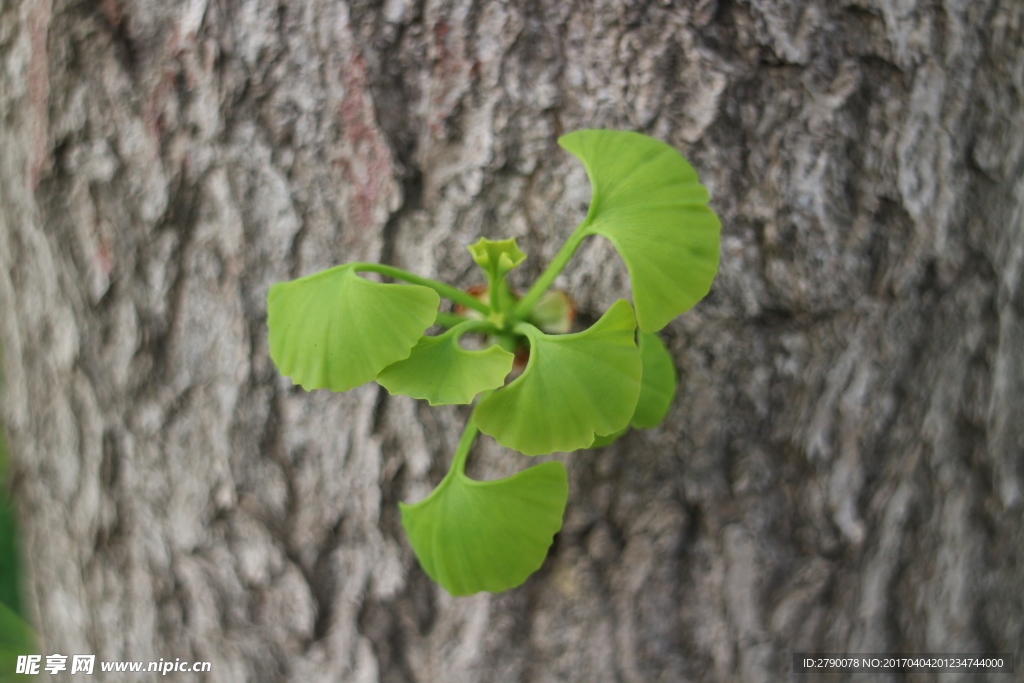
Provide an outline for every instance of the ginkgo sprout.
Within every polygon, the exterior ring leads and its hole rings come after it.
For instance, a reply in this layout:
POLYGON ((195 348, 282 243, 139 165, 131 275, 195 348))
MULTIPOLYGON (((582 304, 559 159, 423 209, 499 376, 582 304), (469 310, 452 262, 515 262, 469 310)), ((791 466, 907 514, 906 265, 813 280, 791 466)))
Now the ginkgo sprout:
POLYGON ((631 428, 655 428, 666 415, 677 389, 673 360, 656 332, 705 297, 718 268, 720 224, 692 167, 674 148, 639 133, 585 129, 560 137, 559 144, 583 163, 593 190, 588 213, 534 284, 519 298, 508 285, 505 276, 527 258, 512 239, 497 241, 482 238, 468 248, 488 282, 477 295, 385 265, 352 262, 271 287, 267 298, 270 354, 281 373, 308 390, 323 388, 341 392, 374 380, 391 392, 429 401, 430 405, 469 404, 477 400, 446 476, 424 501, 401 505, 402 526, 425 573, 454 595, 501 591, 521 584, 540 567, 562 522, 568 491, 566 471, 560 461, 546 462, 499 481, 474 481, 465 474, 466 461, 478 431, 493 437, 499 444, 531 456, 607 445, 631 428), (633 305, 620 298, 588 329, 568 334, 572 306, 567 296, 550 288, 579 245, 590 234, 609 239, 624 261, 630 277, 633 305), (483 334, 490 344, 483 350, 465 350, 459 340, 466 334, 483 334), (524 370, 506 384, 520 350, 529 349, 524 370), (358 272, 374 272, 408 284, 385 284, 359 277, 358 272), (453 312, 438 310, 442 296, 457 305, 453 312), (424 333, 434 325, 447 329, 433 337, 424 333))

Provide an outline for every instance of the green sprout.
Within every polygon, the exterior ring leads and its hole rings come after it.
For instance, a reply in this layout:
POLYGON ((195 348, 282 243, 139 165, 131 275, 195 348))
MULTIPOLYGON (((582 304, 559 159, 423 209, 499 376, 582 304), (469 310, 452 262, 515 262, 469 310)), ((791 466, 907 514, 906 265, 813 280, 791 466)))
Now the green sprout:
POLYGON ((269 354, 281 372, 306 389, 324 388, 341 392, 374 380, 391 392, 429 401, 430 405, 469 404, 478 398, 446 476, 423 501, 400 505, 403 528, 424 571, 453 595, 503 591, 521 584, 540 567, 561 525, 568 493, 566 470, 559 461, 546 462, 499 481, 474 481, 465 474, 465 463, 478 431, 491 436, 501 445, 531 456, 607 445, 631 428, 655 428, 666 415, 677 388, 673 360, 656 332, 707 295, 718 266, 720 224, 692 167, 674 148, 639 133, 584 129, 559 138, 559 144, 584 164, 593 191, 588 213, 534 284, 521 298, 508 286, 505 276, 527 258, 513 240, 494 241, 482 238, 468 249, 487 277, 487 286, 479 296, 383 264, 351 263, 270 287, 268 298, 269 354), (587 330, 568 334, 573 307, 567 296, 549 288, 587 235, 602 235, 614 245, 628 269, 634 305, 619 299, 587 330), (467 334, 484 335, 488 347, 482 350, 466 350, 459 341, 467 334), (358 276, 359 271, 377 273, 409 284, 381 284, 358 276), (529 349, 523 372, 507 383, 518 353, 529 349), (457 304, 453 312, 439 312, 441 296, 457 304), (446 330, 435 336, 424 335, 434 324, 446 330))

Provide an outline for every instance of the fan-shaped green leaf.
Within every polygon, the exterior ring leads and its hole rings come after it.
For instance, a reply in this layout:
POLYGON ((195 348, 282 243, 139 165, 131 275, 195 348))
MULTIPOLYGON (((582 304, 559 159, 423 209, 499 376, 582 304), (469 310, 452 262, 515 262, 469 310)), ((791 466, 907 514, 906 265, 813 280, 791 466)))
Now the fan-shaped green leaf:
POLYGON ((638 324, 643 331, 652 333, 662 328, 674 317, 690 308, 707 294, 718 267, 720 221, 706 205, 709 197, 691 165, 674 149, 668 145, 638 133, 622 131, 584 130, 562 136, 558 143, 584 163, 592 188, 592 197, 584 228, 586 234, 600 234, 611 241, 625 262, 630 276, 638 324))
MULTIPOLYGON (((638 330, 638 343, 643 369, 639 398, 629 425, 638 429, 655 427, 663 420, 675 395, 676 379, 674 364, 671 356, 658 336, 638 330)), ((590 447, 597 448, 611 444, 628 431, 628 427, 612 434, 596 437, 590 447)))
POLYGON ((425 286, 376 283, 357 276, 352 267, 343 265, 292 281, 273 285, 268 292, 268 321, 271 357, 281 372, 308 390, 327 387, 333 391, 344 391, 373 380, 383 368, 407 357, 423 333, 435 320, 440 299, 437 293, 425 286))
POLYGON ((479 392, 500 387, 512 367, 514 355, 494 345, 485 350, 471 351, 463 349, 459 344, 459 337, 479 325, 479 321, 467 321, 436 337, 423 337, 413 349, 409 357, 385 368, 377 377, 377 381, 390 392, 428 400, 431 405, 469 404, 479 392))
POLYGON ((548 462, 527 469, 509 478, 493 481, 477 481, 469 479, 457 464, 427 498, 413 505, 400 504, 403 526, 420 563, 428 575, 454 596, 468 595, 481 591, 499 592, 519 585, 543 563, 554 535, 561 527, 568 491, 567 476, 563 465, 558 462, 548 462))
POLYGON ((661 339, 656 335, 640 331, 638 335, 638 345, 643 367, 643 374, 639 399, 630 424, 636 428, 652 428, 660 424, 668 411, 676 391, 676 375, 673 360, 661 339))
POLYGON ((529 337, 531 345, 529 362, 522 375, 478 404, 474 416, 480 430, 492 436, 501 444, 531 455, 589 447, 596 436, 614 433, 628 424, 639 396, 641 375, 641 359, 634 339, 635 321, 632 309, 626 300, 618 300, 593 326, 581 333, 566 335, 546 335, 531 325, 520 325, 516 329, 529 337))

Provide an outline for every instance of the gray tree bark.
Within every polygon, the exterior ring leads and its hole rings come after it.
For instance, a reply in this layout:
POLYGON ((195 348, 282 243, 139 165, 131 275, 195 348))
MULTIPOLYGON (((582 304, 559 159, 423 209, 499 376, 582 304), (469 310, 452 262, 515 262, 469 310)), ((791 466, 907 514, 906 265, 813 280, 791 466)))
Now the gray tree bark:
MULTIPOLYGON (((212 681, 777 681, 789 677, 792 652, 1021 652, 1024 641, 1024 498, 1024 4, 1016 0, 701 0, 694 2, 203 0, 1 0, 0 10, 0 306, 6 423, 28 575, 27 597, 46 653, 94 653, 102 660, 210 660, 212 681), (378 260, 467 286, 479 281, 464 247, 478 236, 516 237, 530 258, 519 277, 534 278, 584 213, 589 191, 584 170, 554 143, 560 133, 586 127, 637 129, 675 145, 697 166, 723 222, 722 267, 709 298, 664 331, 680 372, 680 391, 664 427, 566 457, 571 490, 565 524, 543 568, 519 589, 452 599, 420 570, 400 528, 396 502, 421 498, 445 471, 467 410, 427 407, 368 385, 344 394, 294 389, 268 361, 264 298, 270 284, 351 260, 378 260)), ((590 320, 629 289, 624 269, 609 244, 587 241, 559 282, 590 320)), ((474 459, 478 476, 497 476, 534 462, 483 440, 474 459)), ((919 676, 920 681, 1005 681, 1005 677, 919 676)))

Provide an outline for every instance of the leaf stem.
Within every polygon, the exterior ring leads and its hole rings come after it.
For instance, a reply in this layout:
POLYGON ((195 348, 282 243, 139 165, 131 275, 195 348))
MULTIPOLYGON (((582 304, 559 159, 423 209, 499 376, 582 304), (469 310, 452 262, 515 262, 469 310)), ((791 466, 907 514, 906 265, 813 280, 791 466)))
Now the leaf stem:
POLYGON ((471 332, 479 332, 490 335, 494 335, 499 333, 498 329, 492 322, 482 319, 462 319, 458 325, 454 326, 453 330, 458 332, 458 336, 471 332))
POLYGON ((450 328, 467 321, 467 318, 455 314, 443 312, 438 312, 434 323, 443 327, 450 328))
MULTIPOLYGON (((451 467, 445 478, 453 475, 465 477, 465 464, 476 436, 480 432, 471 414, 467 422, 453 458, 451 467)), ((493 389, 479 393, 477 400, 478 404, 497 390, 493 389)))
POLYGON ((513 307, 514 301, 504 275, 495 277, 490 273, 488 273, 489 281, 489 290, 491 305, 494 312, 501 313, 508 311, 513 307))
POLYGON ((521 319, 527 317, 536 303, 550 287, 557 276, 564 268, 582 241, 589 234, 584 230, 589 224, 589 220, 585 219, 573 232, 538 279, 534 283, 524 297, 519 301, 514 310, 515 316, 521 319))
POLYGON ((536 340, 538 336, 544 334, 534 325, 528 322, 518 322, 512 330, 517 333, 530 339, 531 342, 536 340))
POLYGON ((486 315, 491 312, 489 307, 465 292, 449 285, 426 278, 414 275, 402 269, 381 264, 358 262, 350 264, 356 271, 374 272, 407 282, 424 286, 432 289, 442 296, 486 315))
POLYGON ((470 417, 466 425, 453 458, 450 473, 454 472, 458 475, 465 475, 465 464, 470 450, 477 434, 479 430, 474 420, 470 417))

